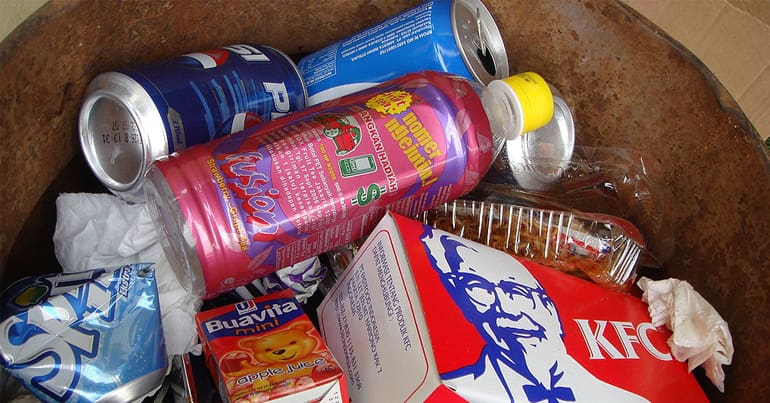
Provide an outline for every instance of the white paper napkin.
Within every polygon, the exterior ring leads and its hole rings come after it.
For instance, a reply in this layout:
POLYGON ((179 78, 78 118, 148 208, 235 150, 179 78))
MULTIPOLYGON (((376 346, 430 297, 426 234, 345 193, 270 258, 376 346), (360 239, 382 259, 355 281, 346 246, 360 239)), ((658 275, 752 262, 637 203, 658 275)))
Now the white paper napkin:
POLYGON ((64 272, 74 272, 98 268, 119 266, 123 264, 152 262, 156 263, 156 274, 167 355, 171 356, 188 352, 197 341, 197 332, 194 318, 202 303, 200 299, 187 292, 177 280, 162 250, 147 208, 145 204, 129 204, 110 194, 66 193, 59 196, 56 201, 57 219, 53 238, 55 254, 64 272))
POLYGON ((675 279, 656 281, 643 277, 637 283, 643 293, 642 299, 649 304, 648 308, 654 327, 665 325, 673 333, 667 341, 675 358, 682 362, 687 361, 689 371, 700 365, 704 367, 707 376, 718 389, 723 393, 725 375, 722 366, 731 364, 734 351, 732 339, 728 325, 712 306, 687 282, 675 279))

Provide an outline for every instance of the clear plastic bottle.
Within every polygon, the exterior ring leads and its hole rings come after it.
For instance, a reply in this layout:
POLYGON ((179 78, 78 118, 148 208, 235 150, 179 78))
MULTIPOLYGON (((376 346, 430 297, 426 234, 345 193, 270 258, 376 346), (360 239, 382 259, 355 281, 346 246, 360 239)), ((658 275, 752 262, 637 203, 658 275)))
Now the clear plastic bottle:
POLYGON ((553 98, 547 83, 537 73, 524 73, 493 82, 486 87, 450 74, 430 71, 410 74, 363 91, 321 104, 253 129, 189 149, 152 165, 145 181, 147 200, 167 255, 182 284, 194 293, 209 298, 289 265, 366 236, 388 209, 408 217, 459 197, 473 189, 490 166, 501 142, 493 139, 513 138, 548 123, 553 113, 553 98))

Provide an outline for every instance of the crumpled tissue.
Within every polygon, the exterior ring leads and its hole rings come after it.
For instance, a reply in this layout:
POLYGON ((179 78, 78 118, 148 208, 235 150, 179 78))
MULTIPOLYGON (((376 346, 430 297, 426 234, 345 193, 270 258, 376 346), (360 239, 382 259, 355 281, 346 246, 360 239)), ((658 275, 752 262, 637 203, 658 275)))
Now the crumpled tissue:
POLYGON ((147 208, 145 204, 129 204, 110 194, 64 193, 56 199, 57 219, 53 238, 55 254, 64 272, 75 272, 104 267, 111 267, 131 263, 156 263, 156 275, 166 348, 168 356, 189 352, 197 342, 195 315, 202 305, 202 300, 186 291, 177 280, 162 249, 147 208))
POLYGON ((667 342, 675 358, 681 362, 687 361, 689 371, 700 365, 704 367, 707 376, 718 389, 723 393, 725 375, 722 366, 731 364, 734 351, 732 339, 728 325, 712 306, 687 282, 675 279, 669 279, 656 281, 643 277, 636 283, 643 292, 642 300, 648 303, 648 308, 654 327, 665 325, 673 333, 667 342))

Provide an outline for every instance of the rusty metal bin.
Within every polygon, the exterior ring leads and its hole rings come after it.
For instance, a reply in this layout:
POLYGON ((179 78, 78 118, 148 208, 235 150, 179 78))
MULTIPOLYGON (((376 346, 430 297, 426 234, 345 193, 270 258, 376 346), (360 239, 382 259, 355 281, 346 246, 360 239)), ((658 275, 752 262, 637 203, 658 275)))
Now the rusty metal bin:
MULTIPOLYGON (((629 147, 659 158, 665 171, 665 183, 674 198, 669 207, 676 244, 675 255, 665 265, 665 275, 687 280, 720 312, 732 329, 736 352, 732 366, 726 368, 726 392, 722 395, 699 373, 699 379, 713 401, 767 401, 770 397, 770 350, 766 342, 770 337, 770 265, 767 258, 770 248, 770 156, 755 129, 725 89, 695 57, 637 13, 611 0, 560 1, 484 0, 501 28, 512 71, 536 70, 556 84, 574 110, 579 145, 629 147)), ((172 1, 161 2, 136 0, 113 2, 75 1, 50 1, 1 43, 0 53, 0 287, 20 277, 59 270, 51 242, 55 217, 55 197, 61 192, 104 191, 84 163, 77 140, 77 114, 86 84, 98 73, 131 64, 144 63, 174 55, 246 40, 271 45, 297 57, 369 26, 416 3, 412 0, 307 2, 303 1, 172 1)))

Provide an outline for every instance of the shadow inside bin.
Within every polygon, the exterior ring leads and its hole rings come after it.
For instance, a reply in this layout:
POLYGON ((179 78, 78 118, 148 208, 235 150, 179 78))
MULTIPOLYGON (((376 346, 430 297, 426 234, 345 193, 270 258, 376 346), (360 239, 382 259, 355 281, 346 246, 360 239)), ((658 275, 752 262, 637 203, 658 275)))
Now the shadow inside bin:
POLYGON ((28 276, 41 275, 63 271, 55 255, 53 239, 57 217, 56 204, 57 197, 63 193, 107 193, 108 191, 93 174, 82 155, 78 153, 60 173, 39 199, 25 223, 10 250, 0 282, 0 290, 4 290, 15 281, 28 276))

